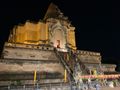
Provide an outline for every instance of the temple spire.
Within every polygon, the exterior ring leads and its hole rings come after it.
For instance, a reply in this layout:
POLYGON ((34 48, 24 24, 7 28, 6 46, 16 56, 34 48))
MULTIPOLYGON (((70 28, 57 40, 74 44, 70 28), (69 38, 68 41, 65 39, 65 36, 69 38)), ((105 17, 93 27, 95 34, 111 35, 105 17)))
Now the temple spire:
POLYGON ((54 18, 67 19, 67 17, 63 16, 63 14, 60 10, 55 4, 51 3, 49 6, 47 11, 44 17, 44 21, 45 20, 49 18, 54 18))

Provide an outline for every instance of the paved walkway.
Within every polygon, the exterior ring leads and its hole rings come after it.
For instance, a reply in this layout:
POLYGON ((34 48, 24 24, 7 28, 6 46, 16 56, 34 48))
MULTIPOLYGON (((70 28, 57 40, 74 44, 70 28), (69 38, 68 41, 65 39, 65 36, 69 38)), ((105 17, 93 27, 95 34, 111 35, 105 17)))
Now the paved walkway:
MULTIPOLYGON (((99 89, 102 90, 120 90, 120 87, 110 88, 111 87, 106 87, 104 88, 99 89)), ((97 90, 95 88, 91 90, 97 90)))

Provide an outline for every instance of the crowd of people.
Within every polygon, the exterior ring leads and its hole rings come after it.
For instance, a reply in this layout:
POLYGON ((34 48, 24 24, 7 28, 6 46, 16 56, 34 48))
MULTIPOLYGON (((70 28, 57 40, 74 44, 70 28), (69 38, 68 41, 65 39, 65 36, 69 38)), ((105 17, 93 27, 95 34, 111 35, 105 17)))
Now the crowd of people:
POLYGON ((83 81, 80 85, 80 90, 92 90, 93 88, 97 90, 102 90, 102 88, 107 87, 112 87, 110 88, 119 87, 120 85, 120 83, 118 79, 102 79, 104 80, 98 79, 92 79, 92 81, 89 77, 89 79, 83 80, 83 81))

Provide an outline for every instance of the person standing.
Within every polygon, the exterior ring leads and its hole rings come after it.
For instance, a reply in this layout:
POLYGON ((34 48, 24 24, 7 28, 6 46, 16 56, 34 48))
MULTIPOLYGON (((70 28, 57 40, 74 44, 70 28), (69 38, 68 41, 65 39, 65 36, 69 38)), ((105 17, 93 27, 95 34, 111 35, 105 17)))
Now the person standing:
POLYGON ((89 78, 87 83, 88 85, 88 90, 91 90, 91 79, 89 78))
POLYGON ((97 83, 95 87, 96 87, 96 90, 100 90, 100 84, 97 83))

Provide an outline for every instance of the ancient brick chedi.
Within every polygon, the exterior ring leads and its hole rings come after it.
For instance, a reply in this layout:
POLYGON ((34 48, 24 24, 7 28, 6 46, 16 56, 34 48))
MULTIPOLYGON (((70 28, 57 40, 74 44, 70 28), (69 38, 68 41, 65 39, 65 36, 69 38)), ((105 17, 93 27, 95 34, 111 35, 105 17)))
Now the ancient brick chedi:
POLYGON ((75 27, 73 27, 67 18, 67 17, 64 16, 57 7, 56 5, 52 4, 50 4, 50 5, 43 20, 33 23, 35 22, 26 21, 24 24, 16 25, 11 32, 7 43, 6 41, 5 43, 0 64, 0 80, 3 81, 5 80, 9 82, 3 83, 1 81, 1 84, 10 84, 10 82, 11 81, 22 80, 20 81, 24 84, 27 83, 28 85, 28 79, 29 81, 29 85, 31 82, 32 85, 33 81, 33 74, 36 69, 37 73, 37 80, 40 80, 40 84, 41 83, 63 82, 64 74, 64 68, 54 50, 54 48, 59 48, 60 51, 67 52, 67 48, 71 48, 75 50, 76 49, 75 38, 75 31, 74 33, 75 27))
MULTIPOLYGON (((81 50, 77 50, 76 46, 75 35, 75 27, 71 25, 71 24, 67 17, 65 17, 61 11, 60 11, 56 5, 52 4, 50 4, 44 18, 38 22, 35 22, 27 21, 23 24, 17 25, 11 31, 8 41, 6 42, 5 43, 0 61, 0 85, 5 85, 16 84, 13 82, 18 80, 23 84, 33 84, 34 71, 38 72, 37 73, 37 82, 40 83, 57 83, 64 82, 64 72, 66 68, 68 70, 67 71, 71 76, 75 77, 77 76, 73 73, 76 71, 76 62, 78 63, 77 65, 81 68, 78 73, 82 75, 87 74, 92 74, 93 69, 94 70, 98 71, 98 75, 105 72, 101 69, 102 67, 106 68, 106 65, 102 65, 101 62, 101 57, 100 53, 94 52, 85 51, 81 50)), ((115 65, 112 66, 108 65, 107 66, 109 69, 109 71, 115 71, 115 65)))

